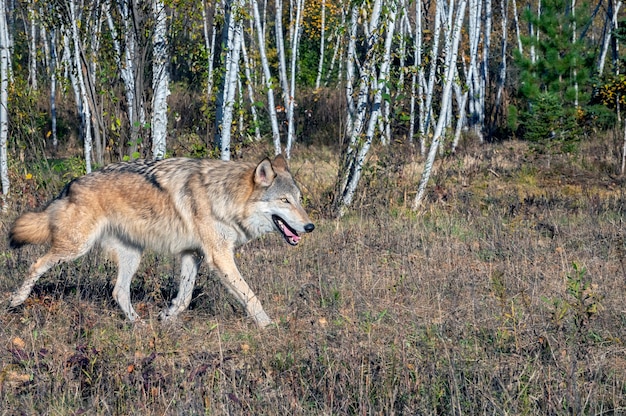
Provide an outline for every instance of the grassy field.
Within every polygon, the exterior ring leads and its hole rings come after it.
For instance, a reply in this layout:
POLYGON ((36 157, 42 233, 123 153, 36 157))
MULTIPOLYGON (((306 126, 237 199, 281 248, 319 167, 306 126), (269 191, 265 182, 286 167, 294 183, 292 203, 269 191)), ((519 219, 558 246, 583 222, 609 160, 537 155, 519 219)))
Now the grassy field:
MULTIPOLYGON (((148 254, 133 284, 133 299, 146 324, 134 326, 126 322, 111 296, 115 268, 95 254, 52 270, 42 278, 24 307, 8 311, 7 300, 42 247, 9 251, 5 238, 0 240, 0 293, 3 299, 0 321, 0 415, 70 414, 163 415, 190 414, 231 415, 413 415, 418 414, 467 415, 626 415, 626 228, 624 221, 626 202, 623 179, 613 174, 616 158, 600 143, 587 145, 577 155, 551 155, 515 141, 462 152, 438 162, 426 206, 417 214, 409 210, 419 176, 420 164, 409 148, 377 149, 367 168, 353 212, 339 221, 325 216, 338 162, 329 150, 302 149, 295 154, 291 169, 301 182, 317 229, 293 249, 274 234, 240 248, 236 256, 241 271, 277 324, 266 330, 257 330, 211 274, 203 268, 191 307, 176 324, 160 324, 156 315, 176 293, 177 260, 148 254)), ((1 217, 4 236, 17 213, 54 195, 19 178, 12 210, 1 217)))

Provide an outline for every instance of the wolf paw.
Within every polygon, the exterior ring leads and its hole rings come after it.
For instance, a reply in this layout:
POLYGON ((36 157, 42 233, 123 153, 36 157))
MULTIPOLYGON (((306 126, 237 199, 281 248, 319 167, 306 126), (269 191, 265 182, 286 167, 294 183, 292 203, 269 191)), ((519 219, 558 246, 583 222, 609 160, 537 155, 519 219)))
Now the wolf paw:
POLYGON ((255 314, 253 317, 257 326, 262 329, 270 326, 274 324, 274 323, 265 312, 261 311, 263 312, 255 314))
POLYGON ((172 313, 169 309, 165 309, 160 312, 158 316, 160 321, 166 322, 170 322, 176 319, 177 315, 177 314, 172 313))

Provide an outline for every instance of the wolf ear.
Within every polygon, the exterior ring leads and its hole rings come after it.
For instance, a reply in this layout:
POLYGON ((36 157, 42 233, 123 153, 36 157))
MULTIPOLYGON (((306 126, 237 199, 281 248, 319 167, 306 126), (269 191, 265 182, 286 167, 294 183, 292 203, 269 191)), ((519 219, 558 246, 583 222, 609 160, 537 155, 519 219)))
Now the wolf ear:
POLYGON ((283 171, 287 171, 289 170, 288 165, 286 160, 282 154, 278 154, 274 159, 272 163, 272 165, 276 170, 283 171))
POLYGON ((255 184, 260 186, 267 187, 271 185, 276 175, 272 166, 272 162, 267 158, 262 161, 257 166, 255 170, 254 180, 255 184))

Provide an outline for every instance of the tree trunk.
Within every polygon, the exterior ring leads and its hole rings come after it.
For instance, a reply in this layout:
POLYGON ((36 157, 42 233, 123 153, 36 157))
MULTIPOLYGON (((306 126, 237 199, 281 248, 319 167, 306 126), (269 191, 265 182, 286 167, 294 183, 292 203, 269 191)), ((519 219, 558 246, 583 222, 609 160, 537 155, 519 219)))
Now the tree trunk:
MULTIPOLYGON (((451 56, 448 63, 441 101, 441 105, 442 113, 447 108, 450 98, 453 81, 456 68, 459 41, 461 36, 461 31, 467 0, 461 0, 457 11, 456 22, 452 34, 451 56)), ((430 178, 432 168, 444 127, 444 116, 441 114, 434 132, 433 138, 429 152, 418 188, 417 194, 413 204, 413 210, 417 210, 421 206, 425 193, 426 186, 430 178)), ((444 0, 438 0, 439 3, 444 0)))
POLYGON ((241 46, 243 31, 242 23, 240 13, 242 6, 241 2, 237 0, 230 6, 232 7, 228 15, 228 24, 227 55, 225 61, 226 70, 224 76, 223 86, 220 92, 222 106, 222 116, 216 119, 217 129, 216 143, 219 147, 222 160, 230 160, 231 138, 231 130, 233 115, 235 96, 239 74, 239 66, 241 46))
POLYGON ((280 134, 277 117, 273 83, 270 69, 265 48, 265 41, 264 32, 261 21, 257 0, 251 0, 252 8, 258 43, 259 50, 265 83, 265 87, 267 91, 268 105, 268 110, 272 131, 275 155, 282 154, 282 147, 280 138, 280 134))
POLYGON ((283 0, 275 0, 276 9, 275 22, 276 47, 278 56, 279 80, 282 89, 282 93, 284 112, 288 108, 289 104, 289 85, 287 75, 286 61, 285 52, 282 20, 283 14, 283 0))
POLYGON ((320 88, 321 81, 323 69, 325 48, 325 25, 326 21, 325 18, 326 8, 326 4, 325 0, 321 0, 321 22, 320 45, 320 55, 318 63, 318 67, 316 80, 315 87, 316 90, 320 88))
POLYGON ((598 75, 602 75, 604 69, 606 58, 612 38, 613 32, 617 27, 618 22, 617 17, 623 1, 619 0, 615 5, 615 0, 609 0, 608 5, 604 28, 601 51, 597 66, 597 71, 598 75))
MULTIPOLYGON (((380 31, 379 24, 382 7, 382 0, 377 0, 373 3, 368 28, 364 31, 368 37, 367 42, 366 57, 362 65, 359 83, 359 91, 352 131, 349 134, 349 142, 342 163, 338 177, 338 185, 334 205, 337 216, 342 217, 351 204, 360 179, 363 166, 371 145, 378 121, 383 92, 388 76, 390 61, 391 42, 394 34, 397 9, 397 2, 391 2, 386 9, 387 14, 385 28, 387 32, 378 81, 376 81, 374 98, 371 109, 369 108, 368 101, 372 79, 376 78, 376 63, 380 61, 379 50, 379 37, 380 31), (365 125, 369 110, 370 110, 368 126, 365 137, 362 137, 362 131, 365 125)), ((353 19, 357 16, 353 10, 353 19)), ((359 6, 352 6, 356 9, 359 6)))
POLYGON ((520 54, 523 55, 523 47, 521 37, 521 33, 520 29, 518 12, 517 7, 516 0, 512 0, 512 4, 514 16, 514 23, 516 31, 516 37, 518 48, 520 54))
POLYGON ((217 25, 217 21, 215 18, 220 9, 221 2, 214 2, 214 13, 213 22, 211 26, 211 33, 209 37, 209 25, 207 9, 208 7, 208 2, 203 1, 202 16, 203 14, 203 24, 205 44, 208 53, 207 72, 207 98, 208 102, 211 102, 213 94, 214 62, 216 41, 217 25))
POLYGON ((155 20, 155 27, 153 37, 153 77, 152 81, 153 87, 152 124, 152 157, 156 160, 161 159, 165 156, 166 150, 167 124, 168 119, 167 114, 167 97, 169 94, 169 77, 167 68, 167 64, 169 60, 166 39, 166 17, 165 5, 162 0, 153 0, 153 16, 155 20))
MULTIPOLYGON (((626 121, 624 124, 624 137, 622 153, 621 168, 621 174, 624 175, 626 171, 626 121)), ((3 182, 3 186, 4 188, 4 184, 3 182)))
POLYGON ((502 36, 501 57, 501 61, 499 69, 499 73, 496 97, 494 108, 496 113, 502 113, 499 108, 501 104, 504 87, 506 81, 507 59, 507 48, 508 40, 507 42, 508 14, 508 0, 501 0, 501 24, 502 36))
MULTIPOLYGON (((356 110, 354 99, 354 83, 355 73, 356 51, 356 41, 358 26, 359 13, 360 7, 353 5, 352 7, 348 47, 346 61, 346 91, 347 109, 346 132, 346 137, 351 137, 356 110)), ((350 151, 350 147, 348 147, 348 151, 350 151)))
POLYGON ((76 12, 76 5, 73 0, 69 0, 70 18, 70 28, 73 45, 72 55, 73 55, 72 61, 74 70, 77 75, 77 83, 80 101, 80 108, 84 125, 83 132, 83 136, 85 163, 86 173, 92 172, 92 133, 91 112, 89 107, 87 89, 83 72, 83 68, 81 60, 81 52, 80 39, 77 24, 78 19, 76 12))
POLYGON ((8 172, 8 154, 7 150, 8 130, 8 98, 9 76, 9 62, 10 50, 8 29, 6 15, 7 6, 5 0, 0 0, 0 179, 2 187, 3 210, 7 210, 6 199, 10 192, 10 182, 8 172))
POLYGON ((301 16, 304 4, 304 0, 296 0, 296 14, 293 33, 292 35, 291 50, 290 79, 290 84, 289 97, 287 109, 287 122, 288 126, 287 143, 285 150, 285 155, 288 160, 290 157, 291 149, 295 140, 295 113, 296 79, 297 55, 299 47, 299 36, 300 32, 301 16))
POLYGON ((432 108, 432 103, 434 92, 436 74, 439 51, 439 42, 441 29, 441 25, 443 17, 443 10, 445 6, 441 0, 438 0, 436 4, 435 20, 435 24, 433 32, 433 36, 432 47, 430 57, 430 65, 427 90, 426 94, 424 114, 423 115, 425 119, 420 122, 420 136, 424 139, 429 130, 433 111, 432 108))
POLYGON ((56 28, 52 28, 50 31, 50 40, 49 38, 51 55, 50 64, 50 111, 52 144, 55 151, 58 147, 57 126, 57 119, 56 96, 57 76, 56 72, 57 56, 56 33, 56 28))
POLYGON ((37 26, 35 22, 36 18, 34 3, 34 0, 26 0, 28 1, 27 5, 28 19, 30 26, 30 33, 28 39, 29 61, 29 84, 31 89, 35 91, 38 90, 37 69, 37 32, 36 28, 37 26))
POLYGON ((258 117, 256 109, 256 102, 252 82, 250 66, 250 62, 248 56, 244 38, 241 44, 241 50, 243 59, 244 67, 244 71, 246 78, 246 83, 247 89, 250 105, 250 110, 252 118, 252 122, 255 130, 255 140, 258 141, 262 140, 261 136, 258 117))

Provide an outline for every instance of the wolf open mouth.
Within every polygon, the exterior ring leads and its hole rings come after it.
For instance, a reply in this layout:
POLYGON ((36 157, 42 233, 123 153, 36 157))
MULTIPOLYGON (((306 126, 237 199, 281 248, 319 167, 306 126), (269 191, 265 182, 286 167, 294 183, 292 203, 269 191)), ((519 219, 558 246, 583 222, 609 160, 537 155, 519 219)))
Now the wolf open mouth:
POLYGON ((296 231, 292 228, 280 217, 276 215, 272 215, 272 218, 279 231, 280 231, 287 243, 293 246, 297 245, 301 237, 300 237, 296 231))

